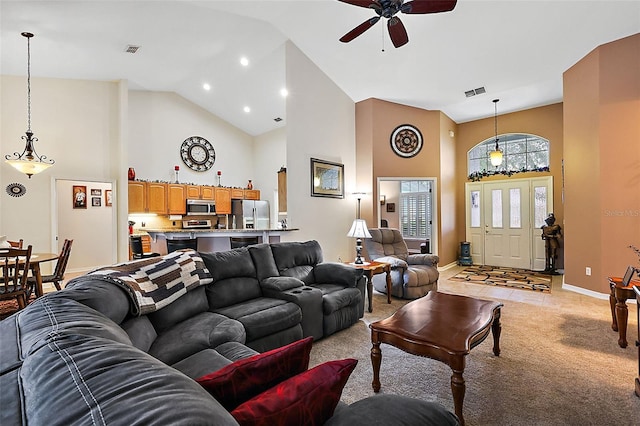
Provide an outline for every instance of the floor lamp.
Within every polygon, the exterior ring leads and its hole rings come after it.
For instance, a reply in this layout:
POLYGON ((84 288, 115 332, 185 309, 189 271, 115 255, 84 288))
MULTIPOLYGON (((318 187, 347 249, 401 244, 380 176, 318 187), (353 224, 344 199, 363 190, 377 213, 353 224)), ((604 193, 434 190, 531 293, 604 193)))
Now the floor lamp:
POLYGON ((357 198, 357 218, 353 222, 350 230, 347 235, 349 237, 356 238, 356 251, 357 255, 354 264, 359 265, 364 264, 363 260, 361 256, 362 246, 362 238, 371 238, 371 235, 368 230, 366 222, 364 219, 360 219, 360 206, 361 198, 357 198))

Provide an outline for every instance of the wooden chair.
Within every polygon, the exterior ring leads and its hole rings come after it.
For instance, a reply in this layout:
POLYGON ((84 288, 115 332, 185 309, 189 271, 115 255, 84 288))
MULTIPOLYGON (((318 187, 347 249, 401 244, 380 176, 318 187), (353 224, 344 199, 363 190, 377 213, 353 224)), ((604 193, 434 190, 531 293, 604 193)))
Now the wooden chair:
MULTIPOLYGON (((42 275, 42 283, 53 283, 58 291, 62 289, 60 283, 64 280, 64 276, 70 255, 73 240, 65 239, 59 256, 57 260, 56 267, 52 275, 42 275)), ((29 277, 28 282, 29 288, 34 288, 36 284, 36 277, 29 277)))
POLYGON ((11 246, 13 248, 23 249, 23 239, 21 239, 17 241, 13 241, 7 240, 7 241, 11 246))
POLYGON ((0 249, 0 269, 2 273, 0 280, 0 300, 16 299, 20 310, 26 307, 28 298, 27 295, 27 283, 32 247, 30 244, 26 249, 9 248, 5 249, 0 249))

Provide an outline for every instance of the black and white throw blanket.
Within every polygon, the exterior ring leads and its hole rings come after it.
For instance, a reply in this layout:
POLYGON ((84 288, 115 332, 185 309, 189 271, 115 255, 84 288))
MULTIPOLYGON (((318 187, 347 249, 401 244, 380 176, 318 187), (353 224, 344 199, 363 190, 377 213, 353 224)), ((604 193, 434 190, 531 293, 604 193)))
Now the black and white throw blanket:
POLYGON ((91 279, 99 279, 110 282, 123 288, 129 295, 133 302, 131 311, 134 316, 144 315, 158 310, 166 306, 185 294, 189 291, 212 282, 212 277, 198 253, 194 250, 178 250, 164 256, 126 262, 98 269, 80 277, 74 279, 70 283, 91 279))

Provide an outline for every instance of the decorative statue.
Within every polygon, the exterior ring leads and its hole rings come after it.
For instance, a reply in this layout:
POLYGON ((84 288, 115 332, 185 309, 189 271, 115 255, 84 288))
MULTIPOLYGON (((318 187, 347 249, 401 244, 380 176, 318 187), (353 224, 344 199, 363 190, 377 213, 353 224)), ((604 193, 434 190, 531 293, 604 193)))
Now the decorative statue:
POLYGON ((557 250, 559 246, 559 239, 562 238, 562 234, 561 227, 555 223, 555 216, 551 212, 545 220, 546 225, 542 226, 542 238, 545 242, 545 252, 546 256, 545 271, 551 274, 555 274, 556 272, 557 250))

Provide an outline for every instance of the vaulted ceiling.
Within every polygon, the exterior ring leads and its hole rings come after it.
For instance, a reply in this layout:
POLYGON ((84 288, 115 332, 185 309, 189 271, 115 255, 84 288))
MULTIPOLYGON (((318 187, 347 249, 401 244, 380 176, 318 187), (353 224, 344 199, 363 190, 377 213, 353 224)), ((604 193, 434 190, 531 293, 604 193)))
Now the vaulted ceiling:
POLYGON ((132 90, 173 91, 254 136, 286 125, 285 101, 280 92, 286 85, 284 44, 290 39, 355 102, 372 97, 431 110, 440 110, 459 123, 493 115, 493 98, 500 98, 499 114, 562 101, 562 73, 597 46, 633 34, 640 32, 640 1, 459 0, 453 12, 429 15, 399 15, 408 31, 409 43, 397 49, 392 46, 383 21, 349 43, 338 42, 341 36, 374 15, 374 11, 334 0, 228 1, 117 1, 8 1, 0 1, 1 51, 0 73, 26 76, 26 39, 19 34, 25 30, 36 34, 31 43, 33 76, 98 80, 127 80, 132 90), (466 97, 464 92, 483 87, 487 93, 466 97), (135 54, 124 52, 128 45, 141 46, 135 54), (249 60, 247 67, 239 63, 243 56, 249 60), (202 88, 206 82, 212 87, 207 91, 202 88))

